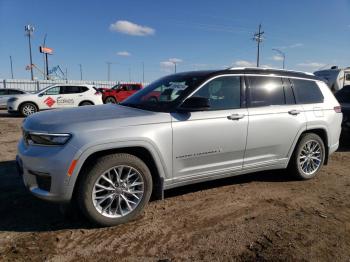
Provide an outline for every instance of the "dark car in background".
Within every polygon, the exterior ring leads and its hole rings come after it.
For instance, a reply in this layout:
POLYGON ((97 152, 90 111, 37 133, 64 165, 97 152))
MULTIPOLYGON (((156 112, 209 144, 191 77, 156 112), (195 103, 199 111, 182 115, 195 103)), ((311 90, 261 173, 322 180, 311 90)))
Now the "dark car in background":
POLYGON ((18 89, 8 88, 0 88, 0 107, 1 109, 5 109, 7 105, 7 100, 12 96, 17 95, 26 94, 26 92, 22 90, 18 89))
POLYGON ((345 86, 341 89, 335 93, 335 96, 340 104, 341 104, 343 116, 343 127, 349 128, 350 130, 350 85, 346 85, 348 86, 345 86))
POLYGON ((103 96, 103 102, 106 103, 119 103, 121 102, 130 96, 143 88, 142 84, 138 83, 128 83, 124 84, 118 84, 109 89, 110 88, 100 88, 99 90, 102 92, 103 96))

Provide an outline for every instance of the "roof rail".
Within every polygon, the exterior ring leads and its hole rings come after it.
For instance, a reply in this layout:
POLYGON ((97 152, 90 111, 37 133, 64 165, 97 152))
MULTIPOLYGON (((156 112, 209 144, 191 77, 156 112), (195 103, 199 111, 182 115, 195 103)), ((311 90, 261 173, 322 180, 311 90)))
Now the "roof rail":
POLYGON ((226 69, 229 70, 254 70, 269 71, 267 70, 276 71, 298 73, 314 76, 314 74, 309 72, 298 71, 294 70, 289 70, 277 68, 271 68, 253 67, 230 67, 226 69))

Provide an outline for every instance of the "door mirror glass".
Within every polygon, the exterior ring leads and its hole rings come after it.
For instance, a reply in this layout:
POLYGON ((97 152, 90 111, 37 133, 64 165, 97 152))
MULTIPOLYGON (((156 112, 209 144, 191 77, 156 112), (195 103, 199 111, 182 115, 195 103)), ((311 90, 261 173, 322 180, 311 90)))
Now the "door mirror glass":
POLYGON ((191 97, 187 99, 186 99, 179 108, 180 111, 184 111, 188 112, 195 111, 205 111, 209 109, 210 107, 209 99, 204 97, 191 97))

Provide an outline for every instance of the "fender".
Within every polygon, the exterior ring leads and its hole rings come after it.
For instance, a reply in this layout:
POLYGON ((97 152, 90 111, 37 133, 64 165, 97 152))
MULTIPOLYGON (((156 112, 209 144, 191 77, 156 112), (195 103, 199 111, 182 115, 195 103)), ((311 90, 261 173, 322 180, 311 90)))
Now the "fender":
POLYGON ((119 149, 123 148, 134 147, 142 147, 149 151, 153 158, 157 168, 159 175, 162 179, 170 178, 171 174, 167 174, 165 168, 165 163, 158 149, 155 144, 151 141, 143 140, 127 140, 123 141, 118 141, 100 144, 91 146, 82 151, 78 151, 74 159, 78 160, 73 172, 70 178, 67 182, 69 188, 71 188, 71 194, 72 192, 79 174, 83 165, 89 156, 95 153, 107 150, 119 149))

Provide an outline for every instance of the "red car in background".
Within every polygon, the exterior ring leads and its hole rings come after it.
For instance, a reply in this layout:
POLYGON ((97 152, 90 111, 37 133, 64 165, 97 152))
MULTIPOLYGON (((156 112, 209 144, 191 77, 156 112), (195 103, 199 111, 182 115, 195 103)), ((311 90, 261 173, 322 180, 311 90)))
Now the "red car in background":
POLYGON ((127 83, 125 84, 118 84, 109 89, 110 88, 102 88, 98 89, 102 92, 102 98, 104 103, 119 103, 138 91, 143 88, 142 84, 138 83, 133 84, 127 83))

